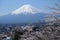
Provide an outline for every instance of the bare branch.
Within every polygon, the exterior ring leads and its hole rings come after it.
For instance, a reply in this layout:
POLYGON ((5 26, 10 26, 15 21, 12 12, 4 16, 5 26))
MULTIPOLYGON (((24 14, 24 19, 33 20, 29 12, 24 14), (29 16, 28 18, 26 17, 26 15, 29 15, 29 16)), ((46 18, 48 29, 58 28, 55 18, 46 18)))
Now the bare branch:
POLYGON ((52 12, 49 14, 60 14, 60 12, 52 12))
POLYGON ((60 5, 57 3, 56 2, 56 6, 60 9, 60 5))
POLYGON ((56 10, 60 10, 60 8, 55 8, 47 7, 50 9, 56 10))
POLYGON ((50 9, 55 10, 59 10, 60 12, 60 5, 58 3, 54 4, 58 7, 57 8, 51 7, 47 7, 50 9))

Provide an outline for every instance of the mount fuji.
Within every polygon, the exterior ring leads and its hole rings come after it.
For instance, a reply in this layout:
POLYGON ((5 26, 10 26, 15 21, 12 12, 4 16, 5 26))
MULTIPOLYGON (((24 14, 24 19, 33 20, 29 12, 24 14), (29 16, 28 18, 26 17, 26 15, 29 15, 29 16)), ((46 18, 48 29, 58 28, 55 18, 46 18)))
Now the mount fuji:
POLYGON ((0 16, 0 23, 12 24, 21 23, 33 23, 37 22, 41 19, 43 19, 43 18, 46 14, 40 10, 34 7, 29 4, 25 5, 24 5, 17 9, 13 11, 9 14, 8 15, 0 16))

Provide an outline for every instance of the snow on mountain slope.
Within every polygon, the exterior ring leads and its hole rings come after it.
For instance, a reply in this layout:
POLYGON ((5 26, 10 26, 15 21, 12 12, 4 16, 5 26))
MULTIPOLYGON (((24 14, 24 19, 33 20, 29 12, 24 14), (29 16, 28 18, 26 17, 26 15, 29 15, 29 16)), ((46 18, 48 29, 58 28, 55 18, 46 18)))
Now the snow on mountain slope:
POLYGON ((40 13, 42 11, 34 7, 29 4, 25 4, 27 5, 24 5, 17 9, 12 12, 12 14, 17 14, 15 15, 22 14, 33 14, 40 13))

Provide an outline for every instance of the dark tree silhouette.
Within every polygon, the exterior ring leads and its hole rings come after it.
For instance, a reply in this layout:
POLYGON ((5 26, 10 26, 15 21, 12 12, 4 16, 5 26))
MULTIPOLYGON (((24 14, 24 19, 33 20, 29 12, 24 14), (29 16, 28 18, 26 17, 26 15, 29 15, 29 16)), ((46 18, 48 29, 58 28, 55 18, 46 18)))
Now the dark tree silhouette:
POLYGON ((13 32, 15 32, 14 35, 14 40, 18 40, 22 37, 21 36, 19 36, 23 34, 23 30, 22 29, 18 29, 18 28, 13 32))

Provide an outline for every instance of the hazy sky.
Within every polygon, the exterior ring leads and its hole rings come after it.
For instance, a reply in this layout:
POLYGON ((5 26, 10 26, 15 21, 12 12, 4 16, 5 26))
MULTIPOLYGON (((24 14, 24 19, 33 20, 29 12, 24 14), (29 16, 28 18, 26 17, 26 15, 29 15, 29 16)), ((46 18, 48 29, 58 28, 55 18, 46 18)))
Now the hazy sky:
POLYGON ((54 7, 56 2, 60 2, 60 0, 0 0, 0 15, 4 15, 10 13, 14 10, 22 6, 22 5, 29 4, 30 4, 35 7, 41 10, 43 10, 43 12, 50 12, 48 10, 48 6, 54 7))

